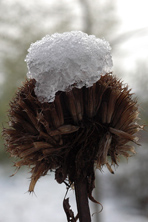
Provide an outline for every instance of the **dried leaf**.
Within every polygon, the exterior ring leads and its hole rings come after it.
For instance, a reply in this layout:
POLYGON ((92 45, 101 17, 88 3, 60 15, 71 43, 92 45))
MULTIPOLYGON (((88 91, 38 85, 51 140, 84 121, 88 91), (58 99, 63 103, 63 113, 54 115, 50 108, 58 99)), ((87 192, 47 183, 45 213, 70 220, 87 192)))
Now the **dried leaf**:
POLYGON ((78 216, 74 217, 74 214, 72 210, 70 209, 71 207, 69 204, 69 198, 65 199, 63 201, 63 207, 67 217, 67 222, 76 222, 78 218, 78 216))

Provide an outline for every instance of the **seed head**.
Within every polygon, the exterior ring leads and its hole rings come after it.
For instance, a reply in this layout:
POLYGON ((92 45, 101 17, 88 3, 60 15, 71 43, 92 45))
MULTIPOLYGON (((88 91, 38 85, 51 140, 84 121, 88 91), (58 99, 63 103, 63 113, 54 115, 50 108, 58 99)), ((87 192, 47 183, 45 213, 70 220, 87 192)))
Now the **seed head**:
POLYGON ((138 108, 136 100, 134 100, 127 86, 123 85, 121 81, 111 74, 106 74, 99 79, 92 87, 86 88, 85 86, 80 89, 74 87, 71 91, 65 92, 57 91, 54 102, 49 103, 45 102, 41 103, 35 94, 34 90, 36 81, 34 79, 26 81, 16 94, 15 98, 11 101, 9 113, 10 127, 3 131, 7 146, 7 150, 11 155, 20 158, 14 165, 19 168, 24 165, 28 165, 31 169, 32 176, 29 191, 33 191, 37 180, 42 176, 46 175, 48 171, 55 171, 55 177, 57 182, 61 183, 68 179, 72 184, 76 178, 83 177, 87 177, 89 186, 90 195, 94 186, 94 167, 101 169, 105 164, 111 173, 114 173, 110 165, 117 164, 121 155, 127 158, 136 151, 130 142, 137 143, 137 138, 134 134, 142 128, 137 122, 138 118, 138 108))
POLYGON ((117 165, 121 155, 127 158, 136 151, 130 142, 137 143, 137 138, 134 134, 142 128, 137 122, 138 118, 138 108, 137 101, 134 99, 130 89, 126 86, 111 73, 112 63, 109 44, 104 40, 97 39, 95 36, 90 36, 81 32, 69 32, 71 33, 57 34, 43 38, 41 41, 31 45, 29 52, 26 58, 29 72, 27 73, 29 78, 17 92, 10 104, 9 117, 9 127, 4 129, 3 133, 6 142, 7 150, 11 155, 20 158, 14 165, 18 168, 24 165, 28 165, 31 169, 32 174, 29 189, 30 192, 34 190, 34 186, 40 177, 46 175, 48 171, 55 171, 55 178, 59 184, 63 182, 70 185, 81 177, 87 179, 87 186, 89 199, 94 200, 91 194, 94 187, 94 168, 98 168, 101 170, 105 164, 111 173, 114 173, 110 165, 117 165))

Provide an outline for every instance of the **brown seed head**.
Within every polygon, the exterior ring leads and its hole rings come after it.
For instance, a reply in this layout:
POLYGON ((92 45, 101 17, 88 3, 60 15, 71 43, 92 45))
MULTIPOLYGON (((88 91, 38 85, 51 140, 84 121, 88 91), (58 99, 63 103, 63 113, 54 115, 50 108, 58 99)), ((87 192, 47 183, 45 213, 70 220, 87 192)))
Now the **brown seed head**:
POLYGON ((129 143, 131 141, 137 144, 137 138, 134 134, 142 128, 137 122, 138 118, 138 108, 136 100, 133 99, 128 87, 123 85, 121 81, 117 79, 112 74, 107 74, 89 88, 84 87, 80 89, 74 88, 68 92, 57 92, 54 102, 50 103, 45 102, 43 103, 39 102, 34 92, 35 80, 27 80, 17 93, 10 105, 9 115, 10 121, 10 127, 3 131, 7 146, 7 150, 11 155, 21 159, 14 165, 19 168, 23 165, 28 165, 32 170, 31 181, 29 191, 33 191, 37 180, 42 176, 46 175, 49 170, 55 170, 56 180, 61 184, 67 177, 71 183, 80 176, 88 178, 88 192, 91 197, 91 193, 94 186, 94 166, 101 169, 103 165, 107 166, 111 173, 113 173, 109 161, 110 159, 112 164, 118 164, 118 158, 121 154, 127 158, 133 153, 135 153, 134 147, 129 143))

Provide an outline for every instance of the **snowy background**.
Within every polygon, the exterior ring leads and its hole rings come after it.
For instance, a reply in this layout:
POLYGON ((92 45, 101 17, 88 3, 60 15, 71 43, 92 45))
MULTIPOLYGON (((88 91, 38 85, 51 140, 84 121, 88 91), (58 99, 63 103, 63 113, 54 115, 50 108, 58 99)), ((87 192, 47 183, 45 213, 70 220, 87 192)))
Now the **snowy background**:
MULTIPOLYGON (((148 92, 148 67, 147 63, 148 57, 148 15, 147 11, 148 5, 148 0, 126 0, 122 1, 98 0, 42 0, 0 0, 0 41, 1 45, 0 56, 0 128, 7 121, 6 116, 9 102, 18 86, 20 86, 26 77, 27 67, 24 61, 30 44, 42 38, 47 34, 52 34, 56 32, 62 32, 74 30, 80 30, 89 34, 93 34, 100 38, 104 38, 111 43, 114 68, 114 73, 126 83, 126 81, 136 94, 139 101, 142 120, 143 124, 148 124, 148 102, 147 98, 148 92)), ((140 137, 140 142, 143 142, 142 146, 137 148, 137 155, 127 161, 122 159, 113 176, 104 167, 103 172, 96 171, 96 185, 97 189, 94 192, 95 197, 103 206, 103 211, 99 213, 101 207, 91 203, 91 214, 95 213, 92 218, 92 222, 143 222, 148 221, 148 181, 147 177, 148 173, 148 138, 146 130, 140 137)), ((0 146, 2 147, 0 151, 0 222, 43 222, 50 221, 59 222, 66 221, 66 217, 62 206, 62 202, 66 191, 65 186, 57 184, 52 173, 40 179, 35 188, 35 194, 28 194, 29 179, 30 175, 27 168, 23 168, 13 177, 8 177, 13 174, 15 169, 11 167, 14 163, 5 154, 2 140, 0 140, 0 146)), ((68 195, 72 209, 76 212, 74 191, 70 190, 68 195)))
MULTIPOLYGON (((56 182, 52 173, 50 173, 44 177, 42 177, 36 185, 35 189, 35 193, 30 194, 27 192, 29 184, 29 175, 26 169, 21 170, 13 177, 8 177, 14 172, 13 169, 5 165, 1 165, 0 172, 0 210, 0 222, 38 222, 42 221, 46 222, 50 221, 65 222, 66 218, 62 204, 66 191, 65 185, 60 185, 56 182)), ((125 164, 122 163, 115 171, 113 176, 105 167, 101 173, 98 169, 96 172, 96 189, 94 193, 95 198, 103 205, 103 210, 100 214, 101 206, 90 203, 91 206, 92 222, 98 221, 105 222, 124 222, 128 221, 133 222, 146 222, 148 219, 148 204, 146 210, 139 207, 136 202, 140 198, 143 193, 141 189, 147 189, 148 183, 141 180, 139 176, 146 167, 138 162, 143 154, 148 159, 148 150, 143 153, 138 151, 139 157, 132 158, 125 164), (137 181, 138 180, 141 188, 137 190, 137 181), (127 197, 126 189, 129 189, 127 197), (138 164, 135 164, 137 160, 138 164)), ((70 204, 76 215, 75 195, 73 190, 69 190, 67 197, 69 197, 70 204)), ((147 194, 147 190, 145 190, 145 197, 147 194)))

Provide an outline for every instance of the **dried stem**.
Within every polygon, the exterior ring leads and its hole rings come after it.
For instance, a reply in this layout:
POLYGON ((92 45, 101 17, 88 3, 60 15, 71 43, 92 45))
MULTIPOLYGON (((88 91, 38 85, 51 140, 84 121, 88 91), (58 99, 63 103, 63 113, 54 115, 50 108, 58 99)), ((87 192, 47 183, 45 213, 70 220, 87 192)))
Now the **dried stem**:
POLYGON ((80 179, 82 178, 75 180, 75 192, 77 205, 79 220, 81 222, 91 222, 90 211, 88 203, 87 186, 87 180, 85 179, 80 179))

